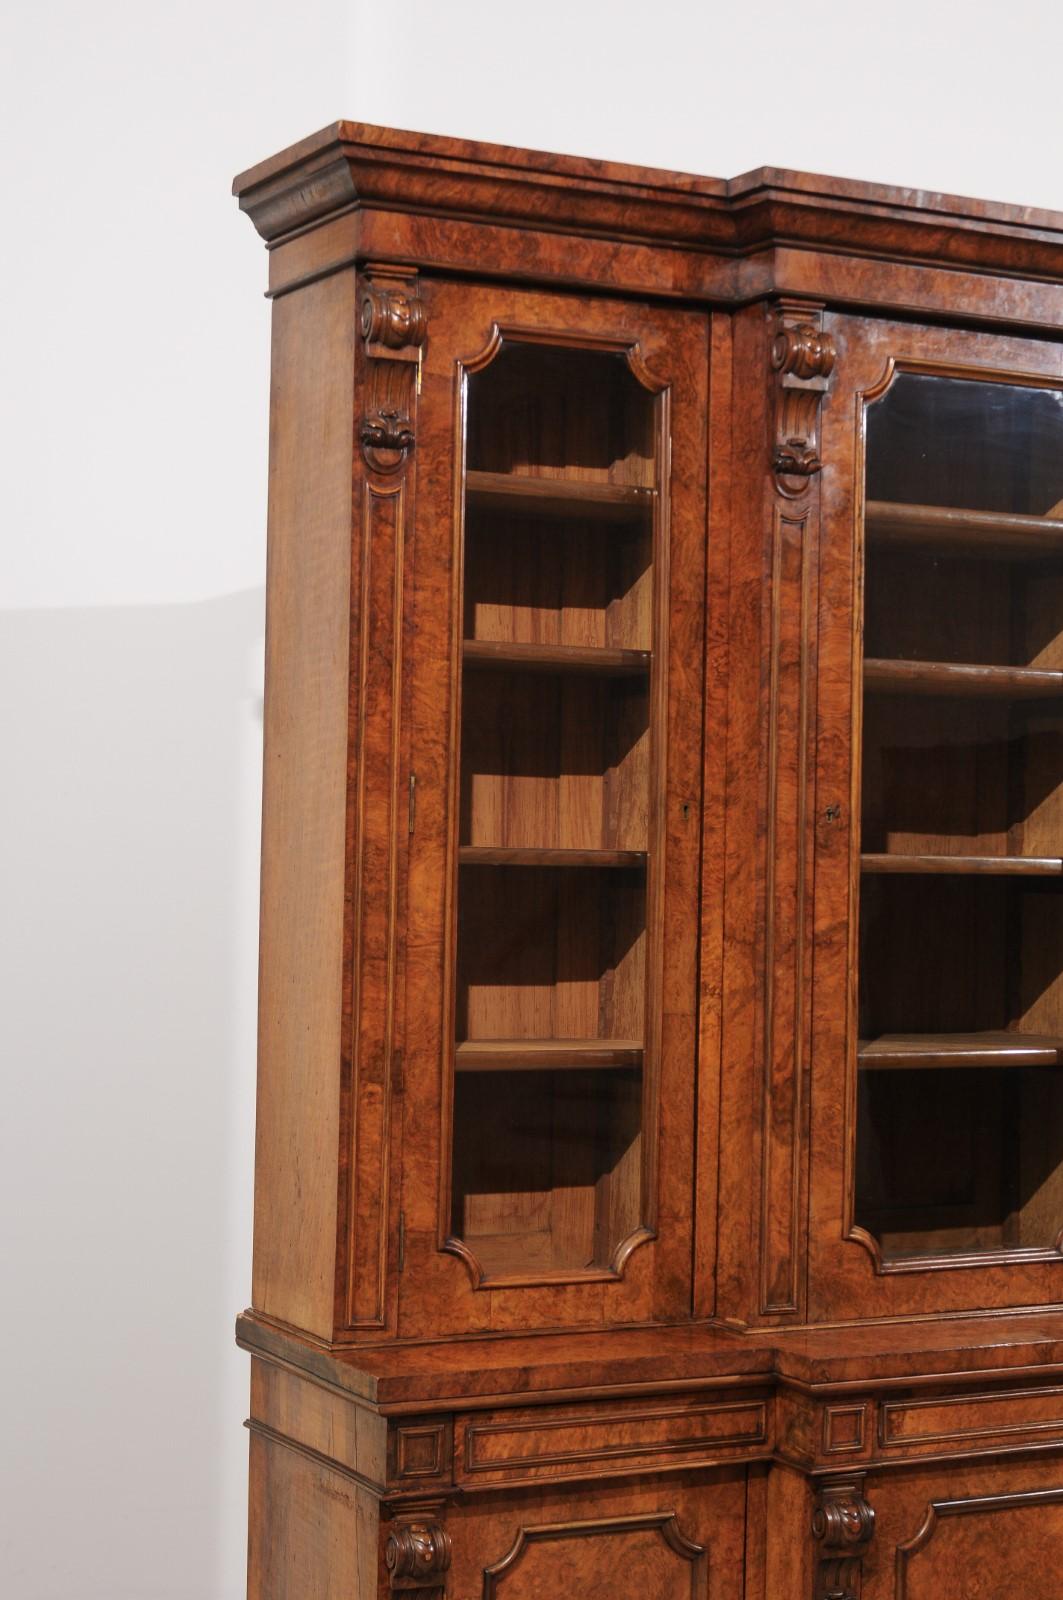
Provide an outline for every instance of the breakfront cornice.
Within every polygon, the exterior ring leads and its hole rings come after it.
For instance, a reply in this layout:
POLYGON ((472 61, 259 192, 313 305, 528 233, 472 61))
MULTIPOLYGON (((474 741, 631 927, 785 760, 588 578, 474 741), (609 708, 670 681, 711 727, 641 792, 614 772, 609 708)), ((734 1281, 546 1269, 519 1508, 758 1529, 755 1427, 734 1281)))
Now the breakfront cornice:
MULTIPOLYGON (((593 237, 621 243, 649 243, 744 259, 779 246, 854 255, 872 260, 1048 278, 1063 278, 1063 213, 763 166, 729 181, 339 121, 236 177, 233 193, 271 248, 299 230, 356 209, 382 209, 446 219, 593 237)), ((734 295, 741 298, 743 279, 735 278, 734 295)))

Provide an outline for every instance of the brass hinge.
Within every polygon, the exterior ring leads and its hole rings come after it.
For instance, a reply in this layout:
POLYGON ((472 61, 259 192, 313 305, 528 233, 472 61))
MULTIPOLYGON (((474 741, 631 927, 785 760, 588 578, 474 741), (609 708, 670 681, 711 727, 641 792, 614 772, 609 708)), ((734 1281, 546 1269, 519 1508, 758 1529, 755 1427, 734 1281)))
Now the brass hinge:
POLYGON ((408 832, 412 835, 415 829, 416 811, 416 774, 411 771, 408 783, 408 832))
POLYGON ((400 1274, 404 1271, 405 1265, 405 1212, 400 1210, 398 1222, 398 1246, 397 1250, 398 1270, 400 1274))

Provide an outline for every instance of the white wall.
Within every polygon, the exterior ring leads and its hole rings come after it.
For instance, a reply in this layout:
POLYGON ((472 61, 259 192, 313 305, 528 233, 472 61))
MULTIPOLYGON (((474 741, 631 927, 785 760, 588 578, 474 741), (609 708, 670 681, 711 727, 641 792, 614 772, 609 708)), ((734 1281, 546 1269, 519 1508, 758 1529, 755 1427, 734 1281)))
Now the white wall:
POLYGON ((233 1345, 232 1317, 249 1299, 268 354, 265 250, 228 192, 232 174, 340 114, 348 21, 336 0, 188 0, 171 6, 147 0, 26 0, 5 11, 2 298, 4 524, 0 533, 0 1285, 0 1594, 7 1600, 239 1600, 244 1588, 247 1360, 233 1345))
POLYGON ((391 14, 357 0, 344 116, 405 127, 728 177, 768 164, 1034 205, 1063 208, 1060 155, 1059 60, 1063 21, 1058 0, 693 0, 412 0, 391 14), (395 26, 389 39, 381 31, 384 14, 395 26))
POLYGON ((1057 81, 1063 23, 1055 0, 891 4, 717 5, 410 0, 389 12, 364 0, 196 0, 167 4, 25 0, 8 9, 3 257, 5 522, 0 543, 0 1025, 3 1282, 0 1591, 11 1600, 238 1600, 243 1586, 246 1360, 232 1349, 231 1316, 248 1300, 268 331, 264 251, 226 192, 232 173, 339 116, 730 176, 764 162, 1063 208, 1057 81))

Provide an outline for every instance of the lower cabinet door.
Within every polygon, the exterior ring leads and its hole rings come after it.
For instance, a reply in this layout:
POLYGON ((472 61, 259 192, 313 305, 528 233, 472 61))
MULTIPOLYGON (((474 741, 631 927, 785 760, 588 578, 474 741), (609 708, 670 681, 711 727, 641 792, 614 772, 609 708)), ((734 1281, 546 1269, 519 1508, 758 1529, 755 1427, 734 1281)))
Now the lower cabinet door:
POLYGON ((446 1588, 447 1600, 656 1600, 732 1600, 742 1594, 745 1533, 745 1470, 736 1469, 681 1477, 630 1479, 612 1484, 563 1488, 539 1486, 509 1493, 471 1497, 447 1513, 453 1552, 446 1588))
POLYGON ((1063 1454, 1002 1464, 946 1465, 867 1476, 865 1494, 875 1513, 875 1532, 863 1560, 862 1600, 1059 1600, 1063 1593, 1063 1454))

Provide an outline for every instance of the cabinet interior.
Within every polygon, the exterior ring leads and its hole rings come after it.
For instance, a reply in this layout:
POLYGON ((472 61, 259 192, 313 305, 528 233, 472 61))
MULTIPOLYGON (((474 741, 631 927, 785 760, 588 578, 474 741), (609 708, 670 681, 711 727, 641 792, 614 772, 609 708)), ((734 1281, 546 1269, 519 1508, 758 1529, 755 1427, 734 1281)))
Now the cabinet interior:
POLYGON ((458 805, 451 1228, 487 1279, 568 1276, 611 1270, 618 1248, 638 1229, 644 1208, 642 1136, 649 1092, 657 937, 651 915, 657 825, 656 590, 659 515, 658 402, 636 378, 623 353, 505 339, 491 362, 466 376, 466 435, 461 612, 463 637, 458 805))

